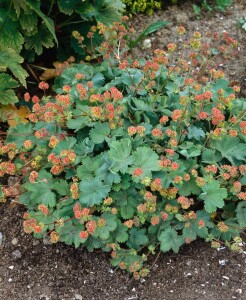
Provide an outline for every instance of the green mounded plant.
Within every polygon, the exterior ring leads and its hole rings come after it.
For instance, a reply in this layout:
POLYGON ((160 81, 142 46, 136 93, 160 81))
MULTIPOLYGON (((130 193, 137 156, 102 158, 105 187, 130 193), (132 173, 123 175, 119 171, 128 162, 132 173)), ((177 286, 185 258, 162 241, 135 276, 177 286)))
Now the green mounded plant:
POLYGON ((210 12, 214 10, 225 11, 226 8, 228 8, 228 6, 232 5, 233 0, 219 0, 211 1, 203 0, 200 6, 196 4, 193 4, 193 10, 195 14, 198 19, 200 18, 200 14, 202 10, 210 12))
MULTIPOLYGON (((137 279, 147 275, 150 270, 143 265, 149 255, 158 250, 165 252, 172 250, 177 253, 181 246, 201 237, 216 247, 225 244, 238 251, 241 244, 240 233, 246 225, 246 195, 245 191, 246 175, 246 147, 245 143, 246 125, 246 114, 245 99, 237 99, 234 93, 239 91, 239 86, 230 86, 219 66, 222 61, 228 58, 237 46, 237 42, 224 33, 218 50, 203 42, 201 35, 198 31, 184 43, 184 55, 188 61, 179 56, 175 63, 171 63, 170 59, 177 46, 173 43, 167 44, 167 50, 156 50, 152 61, 136 60, 128 56, 126 36, 130 34, 123 25, 116 23, 110 29, 101 24, 92 28, 88 35, 91 39, 97 31, 105 39, 101 46, 88 53, 94 64, 82 63, 78 64, 66 62, 57 69, 58 76, 55 83, 56 96, 32 97, 26 92, 24 99, 32 102, 32 112, 29 117, 30 122, 9 128, 6 139, 1 145, 0 176, 15 175, 20 179, 13 187, 1 186, 2 201, 15 197, 28 208, 24 216, 24 229, 26 233, 33 233, 36 238, 49 237, 52 243, 61 242, 78 247, 85 247, 90 251, 97 249, 111 252, 111 264, 128 271, 137 279), (191 51, 189 56, 186 51, 189 46, 191 51)), ((45 92, 48 87, 47 83, 41 82, 39 86, 45 92)), ((179 26, 178 32, 184 35, 185 29, 179 26)), ((219 40, 216 33, 211 39, 219 40)))
POLYGON ((239 26, 246 31, 246 14, 244 17, 239 20, 239 26))
POLYGON ((121 18, 121 13, 124 8, 124 4, 119 0, 87 0, 83 1, 79 0, 70 1, 60 0, 50 0, 46 1, 32 0, 1 0, 0 7, 0 104, 4 105, 16 103, 18 100, 13 89, 19 86, 19 83, 5 71, 10 71, 21 84, 26 87, 26 79, 28 74, 21 64, 24 62, 32 62, 36 56, 40 56, 47 48, 56 48, 56 54, 54 59, 60 59, 64 60, 68 57, 75 54, 79 58, 84 57, 83 49, 77 47, 77 42, 73 37, 72 32, 75 30, 82 34, 86 34, 91 26, 101 22, 105 24, 111 24, 121 18))
POLYGON ((216 9, 224 11, 228 6, 232 5, 233 0, 215 0, 215 9, 216 9))

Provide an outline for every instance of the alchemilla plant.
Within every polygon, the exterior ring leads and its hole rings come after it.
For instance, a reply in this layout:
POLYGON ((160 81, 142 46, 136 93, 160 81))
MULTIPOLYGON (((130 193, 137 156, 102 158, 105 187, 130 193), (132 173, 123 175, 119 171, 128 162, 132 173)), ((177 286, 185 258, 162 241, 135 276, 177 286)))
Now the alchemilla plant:
MULTIPOLYGON (((112 264, 133 274, 136 279, 146 275, 149 270, 143 264, 152 253, 159 249, 163 252, 171 250, 178 252, 181 246, 200 238, 210 241, 214 247, 219 247, 222 242, 237 251, 240 247, 240 233, 246 223, 246 195, 245 191, 246 175, 246 153, 245 136, 246 132, 245 101, 236 97, 239 87, 229 84, 219 66, 237 47, 237 43, 225 32, 221 38, 218 50, 203 42, 201 34, 197 32, 184 43, 185 59, 178 54, 175 63, 170 62, 177 46, 170 42, 165 50, 156 50, 152 60, 135 60, 127 55, 127 30, 123 25, 116 23, 109 29, 101 24, 92 28, 88 35, 92 42, 90 49, 83 46, 83 37, 74 32, 81 45, 88 53, 87 61, 92 60, 92 64, 85 63, 75 64, 72 58, 57 68, 58 76, 55 83, 56 96, 46 96, 47 83, 41 82, 39 87, 45 92, 43 97, 24 95, 25 100, 32 102, 32 112, 29 117, 30 122, 9 129, 6 140, 1 145, 0 177, 6 174, 18 176, 19 180, 14 187, 1 186, 2 200, 18 195, 19 201, 29 209, 24 215, 24 230, 38 238, 48 236, 52 243, 61 242, 78 247, 85 247, 90 251, 100 249, 111 252, 112 264), (103 35, 104 41, 100 47, 93 49, 93 37, 95 32, 103 35)), ((219 40, 218 34, 212 34, 210 40, 219 40)), ((185 34, 185 28, 178 27, 179 34, 185 34)))

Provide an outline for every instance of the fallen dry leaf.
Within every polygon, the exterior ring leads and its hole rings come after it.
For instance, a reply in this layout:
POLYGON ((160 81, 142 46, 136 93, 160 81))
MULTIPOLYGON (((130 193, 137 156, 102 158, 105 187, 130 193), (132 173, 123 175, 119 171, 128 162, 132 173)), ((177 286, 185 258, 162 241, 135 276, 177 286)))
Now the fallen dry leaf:
POLYGON ((0 120, 5 122, 6 121, 8 122, 9 126, 13 127, 17 125, 19 123, 24 123, 28 122, 27 118, 30 113, 30 111, 27 106, 22 106, 18 109, 15 105, 10 105, 12 104, 8 105, 7 105, 0 107, 0 120))
POLYGON ((42 75, 38 78, 43 81, 47 81, 48 80, 56 77, 56 69, 47 69, 41 74, 42 75))
POLYGON ((45 81, 55 78, 57 76, 56 71, 56 69, 54 69, 60 64, 62 63, 58 62, 54 62, 53 65, 55 68, 51 68, 45 69, 45 70, 41 75, 39 78, 40 80, 45 81))

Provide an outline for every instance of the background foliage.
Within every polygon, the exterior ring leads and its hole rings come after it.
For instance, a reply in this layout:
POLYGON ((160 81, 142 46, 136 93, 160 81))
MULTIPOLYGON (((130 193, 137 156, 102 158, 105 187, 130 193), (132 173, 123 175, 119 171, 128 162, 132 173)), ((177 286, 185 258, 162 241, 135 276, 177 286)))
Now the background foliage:
MULTIPOLYGON (((126 6, 127 11, 134 14, 138 13, 142 13, 153 14, 154 11, 164 7, 168 5, 169 4, 177 4, 181 3, 181 0, 167 0, 163 1, 159 0, 123 0, 126 6)), ((196 10, 196 12, 200 12, 201 8, 205 9, 206 10, 211 10, 215 9, 224 10, 224 9, 232 4, 232 0, 213 0, 209 1, 205 0, 193 0, 194 4, 194 10, 196 10)), ((179 25, 181 24, 176 24, 179 25)))
POLYGON ((16 103, 18 99, 13 89, 19 86, 19 83, 26 87, 26 79, 28 74, 21 64, 24 62, 30 62, 34 61, 35 57, 39 56, 50 48, 54 49, 54 59, 59 59, 63 61, 72 55, 76 54, 77 59, 83 58, 85 54, 82 48, 78 47, 77 43, 72 34, 74 30, 85 36, 91 26, 100 22, 106 24, 110 24, 114 21, 120 20, 122 10, 124 9, 124 4, 119 0, 92 0, 80 1, 76 0, 72 1, 56 0, 41 1, 35 0, 10 0, 12 1, 2 0, 0 3, 0 84, 0 104, 5 105, 16 103), (6 72, 8 70, 13 74, 14 78, 6 72))

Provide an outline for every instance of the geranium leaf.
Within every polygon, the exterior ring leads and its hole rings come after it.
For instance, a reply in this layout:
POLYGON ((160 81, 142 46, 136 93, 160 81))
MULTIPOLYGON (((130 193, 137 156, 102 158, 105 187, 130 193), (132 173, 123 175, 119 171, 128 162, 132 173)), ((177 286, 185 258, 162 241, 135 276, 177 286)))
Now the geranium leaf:
POLYGON ((202 129, 195 126, 190 126, 188 130, 188 137, 189 139, 193 139, 193 138, 198 141, 205 138, 205 133, 202 129))
POLYGON ((119 141, 114 141, 110 143, 110 149, 108 152, 109 159, 113 162, 110 168, 113 172, 119 172, 119 171, 123 174, 127 172, 128 168, 128 167, 132 162, 133 161, 131 157, 130 156, 132 148, 131 141, 131 140, 126 138, 119 141))
POLYGON ((86 206, 90 207, 97 204, 97 205, 101 203, 104 198, 106 198, 110 190, 110 186, 109 185, 105 185, 103 182, 98 179, 94 179, 90 180, 85 180, 81 181, 79 185, 80 191, 80 197, 79 199, 81 203, 86 205, 86 206))
POLYGON ((113 233, 117 227, 117 223, 115 215, 113 215, 109 213, 104 213, 103 212, 102 217, 106 222, 105 226, 101 227, 97 227, 94 235, 92 236, 99 237, 103 240, 107 240, 110 236, 112 231, 113 233))
POLYGON ((180 148, 180 149, 183 149, 178 152, 187 158, 190 158, 199 156, 201 153, 201 147, 202 149, 201 145, 194 145, 194 144, 190 142, 186 142, 188 143, 184 143, 180 148))
POLYGON ((239 224, 241 228, 245 228, 246 226, 246 205, 245 200, 244 202, 240 202, 238 205, 236 209, 237 219, 239 224))
POLYGON ((130 86, 136 85, 140 83, 142 79, 143 75, 143 74, 140 70, 136 69, 128 69, 126 73, 125 71, 122 75, 122 81, 125 85, 130 86))
POLYGON ((215 92, 216 92, 221 89, 225 90, 226 89, 228 88, 229 82, 227 80, 223 79, 218 79, 214 85, 212 86, 211 90, 215 92))
POLYGON ((178 235, 176 230, 170 227, 161 232, 161 233, 159 237, 159 241, 161 242, 160 246, 160 250, 164 252, 166 252, 172 249, 175 253, 178 253, 180 247, 184 242, 182 237, 178 235))
POLYGON ((180 191, 179 191, 182 196, 188 196, 192 194, 195 195, 199 195, 201 192, 201 188, 197 186, 197 185, 194 179, 191 178, 188 182, 185 182, 180 189, 180 191))
POLYGON ((67 181, 62 179, 58 181, 56 181, 52 184, 52 188, 58 192, 58 194, 62 195, 63 196, 69 195, 70 191, 69 189, 69 185, 67 181))
POLYGON ((38 175, 37 181, 33 184, 29 184, 28 189, 28 190, 32 192, 30 196, 30 199, 34 202, 38 204, 43 204, 47 206, 48 207, 54 207, 56 204, 56 197, 54 192, 52 192, 52 178, 53 178, 51 174, 44 170, 41 170, 38 175))
POLYGON ((104 243, 101 239, 91 236, 89 236, 88 240, 87 238, 86 246, 88 250, 88 251, 92 252, 94 249, 98 249, 102 247, 103 245, 104 247, 104 243))
POLYGON ((129 239, 127 243, 127 245, 131 248, 138 250, 140 247, 148 242, 148 238, 146 234, 146 230, 144 229, 132 228, 129 233, 130 233, 129 239))
POLYGON ((114 235, 117 242, 122 243, 126 242, 128 239, 128 232, 127 234, 128 229, 127 227, 122 224, 123 223, 118 222, 118 225, 116 229, 113 233, 113 235, 114 235))
POLYGON ((159 169, 159 164, 158 160, 159 158, 157 154, 151 148, 145 147, 138 147, 136 151, 132 154, 131 158, 133 159, 133 165, 130 170, 131 174, 136 168, 141 168, 143 172, 142 176, 151 177, 151 172, 154 171, 158 171, 159 169))
MULTIPOLYGON (((120 183, 121 179, 120 175, 117 173, 111 171, 110 168, 111 163, 107 161, 103 161, 102 160, 102 165, 97 169, 95 173, 96 177, 103 181, 107 184, 112 185, 112 183, 120 183)), ((103 160, 103 158, 101 159, 103 160)))
POLYGON ((83 159, 82 162, 83 165, 78 167, 77 170, 77 174, 78 178, 82 180, 91 179, 95 176, 96 171, 101 165, 101 156, 99 155, 95 157, 90 157, 88 156, 83 159))
POLYGON ((214 212, 218 209, 216 208, 222 208, 224 205, 224 200, 227 196, 227 190, 224 188, 220 188, 220 186, 219 182, 214 180, 215 181, 210 182, 206 184, 202 187, 203 193, 200 194, 199 198, 203 199, 205 203, 205 210, 210 213, 214 212))
POLYGON ((75 248, 78 248, 80 245, 81 244, 85 242, 84 240, 80 238, 79 233, 84 230, 84 225, 77 222, 77 220, 73 222, 65 218, 65 222, 66 221, 62 227, 57 227, 56 230, 60 237, 60 241, 62 241, 66 243, 68 245, 70 245, 74 244, 75 248))
POLYGON ((106 221, 106 226, 109 231, 112 232, 117 228, 116 216, 110 213, 107 212, 102 214, 102 219, 103 217, 106 221))
POLYGON ((219 151, 223 157, 227 158, 233 165, 237 165, 245 163, 246 157, 246 144, 240 143, 240 142, 239 138, 235 137, 232 143, 232 140, 230 136, 224 136, 223 139, 213 141, 212 145, 212 149, 213 148, 219 151))
POLYGON ((121 206, 120 212, 123 219, 129 219, 133 217, 134 215, 135 210, 130 204, 122 207, 121 206))
POLYGON ((219 162, 222 158, 222 157, 219 152, 214 151, 216 150, 208 149, 204 149, 202 152, 202 161, 206 163, 210 164, 214 162, 219 162))
POLYGON ((55 148, 54 148, 52 152, 57 153, 55 154, 60 154, 62 150, 66 149, 67 150, 73 149, 77 141, 74 137, 69 137, 67 138, 66 138, 58 143, 55 148))
POLYGON ((98 87, 96 88, 103 86, 103 85, 105 81, 104 75, 102 73, 98 73, 94 75, 91 80, 93 83, 93 87, 98 87))
POLYGON ((15 143, 18 149, 22 147, 27 138, 28 137, 32 136, 33 130, 33 125, 30 123, 25 123, 27 124, 20 123, 22 124, 17 124, 17 126, 15 127, 10 127, 8 131, 8 136, 6 140, 9 143, 15 143))
POLYGON ((93 142, 93 143, 98 144, 102 143, 103 141, 107 139, 107 137, 110 133, 110 128, 108 123, 97 123, 90 131, 90 137, 93 142))

